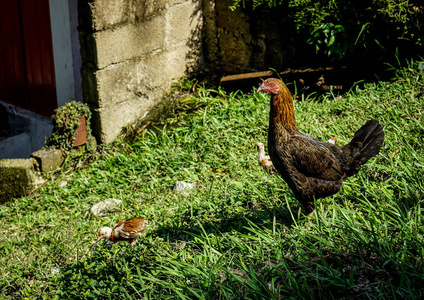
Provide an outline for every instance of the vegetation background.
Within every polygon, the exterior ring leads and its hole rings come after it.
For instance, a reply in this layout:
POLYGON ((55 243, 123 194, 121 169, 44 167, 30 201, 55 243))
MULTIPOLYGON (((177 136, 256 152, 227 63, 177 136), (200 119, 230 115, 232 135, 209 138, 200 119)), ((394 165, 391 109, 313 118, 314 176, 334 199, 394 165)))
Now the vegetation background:
POLYGON ((197 93, 181 100, 172 117, 110 145, 100 147, 96 153, 73 155, 59 172, 51 176, 48 183, 32 195, 1 205, 0 263, 3 267, 0 283, 4 299, 28 298, 63 299, 189 299, 279 299, 288 297, 329 299, 358 297, 420 299, 423 291, 423 196, 424 76, 423 63, 411 63, 409 67, 399 69, 394 80, 353 87, 351 92, 339 96, 329 93, 318 100, 313 97, 301 98, 295 105, 299 129, 325 141, 335 136, 339 144, 346 144, 357 129, 370 118, 377 118, 382 124, 387 136, 380 154, 367 163, 357 175, 346 180, 341 191, 334 196, 318 201, 315 218, 304 219, 292 193, 279 176, 263 172, 256 160, 255 143, 266 141, 269 101, 267 94, 229 92, 198 88, 197 93), (151 227, 135 248, 123 243, 90 251, 99 228, 133 216, 148 218, 151 227), (89 213, 90 206, 107 198, 123 199, 123 207, 98 219, 89 213), (172 187, 177 180, 198 184, 189 195, 174 194, 172 187))
POLYGON ((355 61, 360 64, 366 66, 368 62, 386 62, 400 56, 402 60, 422 52, 424 48, 424 5, 422 1, 412 0, 382 0, 361 1, 337 0, 233 0, 233 4, 230 8, 234 10, 240 7, 248 11, 261 12, 277 11, 281 18, 295 24, 296 29, 301 38, 300 44, 309 44, 316 48, 316 54, 322 54, 321 59, 325 57, 334 63, 343 63, 355 61))

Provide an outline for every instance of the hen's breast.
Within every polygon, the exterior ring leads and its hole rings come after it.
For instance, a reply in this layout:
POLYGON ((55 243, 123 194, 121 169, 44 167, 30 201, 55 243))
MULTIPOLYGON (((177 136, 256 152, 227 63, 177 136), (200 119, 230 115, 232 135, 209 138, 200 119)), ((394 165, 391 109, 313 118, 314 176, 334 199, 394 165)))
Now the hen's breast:
POLYGON ((289 135, 284 128, 279 128, 279 126, 274 127, 270 126, 268 134, 268 149, 269 155, 274 166, 278 173, 286 180, 288 176, 287 170, 287 166, 292 160, 292 156, 290 150, 291 139, 289 135))

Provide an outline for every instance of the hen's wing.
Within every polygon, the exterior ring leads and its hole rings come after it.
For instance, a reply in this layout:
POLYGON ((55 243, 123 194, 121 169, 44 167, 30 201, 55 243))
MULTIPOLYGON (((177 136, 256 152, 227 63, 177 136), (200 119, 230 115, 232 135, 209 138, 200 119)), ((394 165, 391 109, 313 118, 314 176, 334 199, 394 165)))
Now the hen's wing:
POLYGON ((122 236, 128 239, 133 239, 139 236, 147 227, 147 222, 145 219, 141 218, 133 218, 125 221, 124 222, 121 232, 120 231, 121 236, 122 236))
POLYGON ((336 157, 324 143, 304 133, 300 132, 301 133, 291 136, 290 142, 288 146, 290 155, 291 155, 293 167, 303 174, 307 177, 317 178, 332 181, 337 181, 345 177, 345 174, 336 157))

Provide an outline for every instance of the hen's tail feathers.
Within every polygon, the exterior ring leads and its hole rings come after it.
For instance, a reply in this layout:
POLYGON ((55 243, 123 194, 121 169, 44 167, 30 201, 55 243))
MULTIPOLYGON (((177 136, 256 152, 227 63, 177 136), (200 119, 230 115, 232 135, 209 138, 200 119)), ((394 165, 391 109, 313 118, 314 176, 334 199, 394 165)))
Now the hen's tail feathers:
POLYGON ((366 124, 361 127, 355 134, 350 144, 351 145, 357 144, 359 148, 360 156, 359 165, 366 163, 369 159, 376 155, 380 151, 384 138, 384 133, 383 128, 380 123, 376 120, 369 120, 366 124))

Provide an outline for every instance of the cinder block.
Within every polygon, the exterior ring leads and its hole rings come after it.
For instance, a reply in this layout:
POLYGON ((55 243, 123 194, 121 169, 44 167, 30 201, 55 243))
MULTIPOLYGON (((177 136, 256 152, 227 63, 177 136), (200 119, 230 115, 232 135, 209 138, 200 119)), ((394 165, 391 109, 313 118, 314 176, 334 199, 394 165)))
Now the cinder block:
POLYGON ((116 137, 121 133, 123 127, 129 124, 133 123, 147 115, 154 105, 154 101, 142 101, 136 98, 133 98, 126 101, 120 103, 116 105, 103 108, 96 110, 95 114, 99 114, 99 119, 101 120, 100 127, 100 135, 102 143, 109 143, 113 142, 116 137))
POLYGON ((97 82, 97 86, 99 97, 99 108, 114 106, 129 99, 135 98, 144 99, 150 99, 160 91, 169 89, 170 85, 169 80, 174 76, 169 70, 169 64, 171 63, 168 59, 168 53, 158 53, 155 55, 149 56, 137 61, 135 60, 112 65, 102 70, 96 71, 97 82))
POLYGON ((118 24, 123 23, 127 21, 129 17, 129 1, 125 0, 95 0, 91 6, 92 13, 93 19, 93 28, 97 31, 104 30, 115 26, 118 24))
POLYGON ((161 14, 165 11, 167 7, 167 3, 170 0, 132 0, 130 6, 131 4, 131 9, 134 13, 133 17, 135 22, 142 22, 150 19, 161 14))
POLYGON ((65 154, 62 150, 56 149, 41 149, 37 151, 32 153, 31 156, 36 162, 37 169, 41 172, 49 172, 53 171, 57 169, 61 166, 65 159, 65 154))
POLYGON ((96 46, 97 52, 97 66, 100 70, 112 64, 123 62, 127 60, 146 55, 156 50, 162 49, 165 44, 165 16, 160 16, 151 20, 141 23, 134 24, 128 23, 114 29, 111 29, 95 33, 96 46))
POLYGON ((113 106, 118 108, 119 104, 133 98, 139 97, 140 98, 149 98, 149 93, 150 85, 148 81, 148 77, 149 75, 145 67, 138 62, 124 62, 126 63, 117 64, 110 66, 102 70, 96 71, 97 82, 97 86, 99 97, 98 107, 101 109, 113 106))
POLYGON ((170 7, 174 6, 175 5, 181 4, 187 2, 195 2, 191 0, 168 0, 168 3, 170 7))
POLYGON ((34 170, 33 161, 32 159, 5 159, 0 161, 0 203, 3 203, 9 200, 13 197, 19 197, 28 194, 34 188, 39 184, 43 183, 43 179, 37 175, 34 170))
POLYGON ((177 81, 181 79, 184 76, 192 72, 199 66, 201 59, 201 49, 190 47, 190 45, 183 44, 173 50, 167 53, 167 58, 168 62, 167 67, 169 78, 168 80, 177 81))
POLYGON ((170 45, 189 42, 195 45, 194 40, 198 45, 200 48, 201 39, 201 35, 203 23, 203 18, 201 6, 201 1, 188 1, 181 4, 170 7, 167 13, 169 16, 169 41, 170 45))

